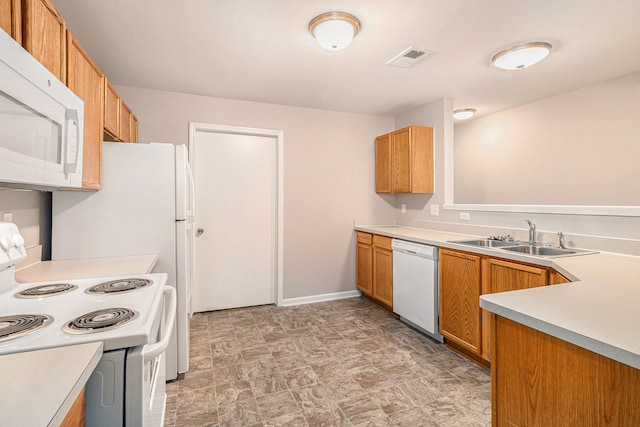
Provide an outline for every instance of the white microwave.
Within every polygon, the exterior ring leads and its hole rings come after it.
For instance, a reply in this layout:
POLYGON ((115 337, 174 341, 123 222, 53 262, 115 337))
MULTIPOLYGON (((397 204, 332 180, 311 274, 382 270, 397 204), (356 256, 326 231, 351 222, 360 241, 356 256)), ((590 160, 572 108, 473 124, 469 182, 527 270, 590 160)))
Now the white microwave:
POLYGON ((0 29, 0 186, 6 186, 24 188, 80 188, 82 184, 82 164, 84 104, 77 96, 5 32, 0 29))

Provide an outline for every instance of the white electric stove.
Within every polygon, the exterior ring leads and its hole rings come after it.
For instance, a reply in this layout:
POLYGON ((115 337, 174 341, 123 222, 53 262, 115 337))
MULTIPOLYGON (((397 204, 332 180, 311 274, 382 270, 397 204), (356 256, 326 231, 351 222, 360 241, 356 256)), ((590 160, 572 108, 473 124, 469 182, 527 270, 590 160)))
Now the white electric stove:
POLYGON ((133 276, 93 278, 78 280, 17 284, 14 279, 15 263, 25 257, 24 242, 15 224, 0 222, 0 355, 99 341, 104 342, 104 355, 86 386, 87 408, 87 426, 162 426, 166 398, 164 356, 175 320, 176 298, 174 289, 166 284, 167 274, 149 274, 133 276))

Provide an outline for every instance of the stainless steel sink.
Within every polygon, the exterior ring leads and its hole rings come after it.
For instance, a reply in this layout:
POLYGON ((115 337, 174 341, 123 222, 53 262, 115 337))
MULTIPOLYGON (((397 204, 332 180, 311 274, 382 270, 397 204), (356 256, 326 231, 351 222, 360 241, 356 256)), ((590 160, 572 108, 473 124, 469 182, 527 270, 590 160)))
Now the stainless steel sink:
POLYGON ((475 240, 468 240, 454 241, 450 241, 450 243, 454 243, 474 246, 481 247, 494 247, 496 248, 508 246, 512 246, 515 244, 512 242, 505 242, 501 240, 489 239, 477 239, 475 240))
POLYGON ((490 248, 500 250, 529 255, 550 258, 565 257, 583 255, 597 253, 596 251, 590 251, 572 248, 559 248, 544 246, 531 245, 525 242, 507 242, 500 240, 486 238, 484 239, 463 240, 455 241, 449 241, 449 243, 453 243, 478 247, 490 248))
POLYGON ((571 255, 579 253, 578 251, 570 249, 564 249, 548 247, 525 245, 514 246, 503 247, 500 249, 507 251, 516 252, 525 254, 539 256, 548 256, 546 257, 555 256, 571 255))

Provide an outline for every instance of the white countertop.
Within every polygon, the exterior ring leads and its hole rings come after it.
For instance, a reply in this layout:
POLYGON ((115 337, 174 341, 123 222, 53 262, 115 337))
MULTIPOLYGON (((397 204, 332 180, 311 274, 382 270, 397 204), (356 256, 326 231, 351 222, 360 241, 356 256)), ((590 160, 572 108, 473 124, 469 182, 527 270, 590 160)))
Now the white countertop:
POLYGON ((18 426, 59 426, 85 385, 102 356, 102 342, 94 342, 85 344, 0 356, 0 376, 4 384, 0 389, 0 424, 18 426))
POLYGON ((406 227, 391 226, 357 227, 357 230, 428 244, 552 267, 574 281, 568 284, 483 295, 480 300, 480 306, 484 309, 628 365, 640 369, 640 279, 640 257, 602 253, 560 258, 545 258, 513 253, 501 250, 449 243, 450 240, 461 240, 481 237, 406 227))
POLYGON ((59 260, 40 262, 16 271, 16 281, 21 282, 37 282, 61 280, 70 280, 97 277, 144 274, 150 273, 157 262, 158 258, 157 254, 114 257, 59 260))

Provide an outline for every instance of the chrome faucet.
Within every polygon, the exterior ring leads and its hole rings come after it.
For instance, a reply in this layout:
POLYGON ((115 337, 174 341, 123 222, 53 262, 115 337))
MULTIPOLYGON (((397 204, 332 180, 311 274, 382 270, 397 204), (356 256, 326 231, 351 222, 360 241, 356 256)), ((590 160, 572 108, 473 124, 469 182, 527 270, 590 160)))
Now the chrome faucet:
POLYGON ((535 224, 530 221, 530 220, 525 218, 525 220, 529 226, 529 242, 527 242, 531 245, 535 245, 536 243, 536 228, 535 224))
POLYGON ((563 232, 559 232, 557 233, 559 241, 558 247, 561 249, 565 249, 565 236, 563 232))

